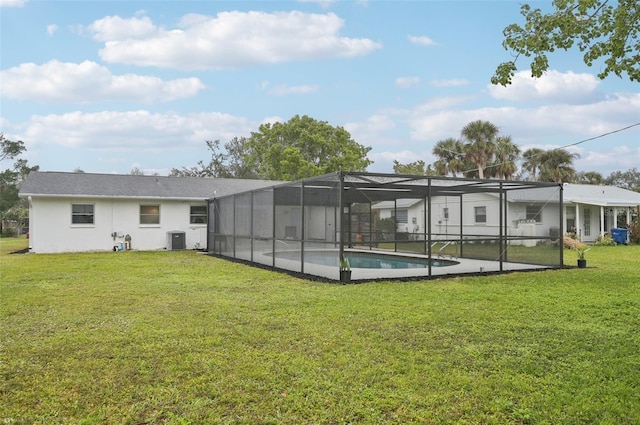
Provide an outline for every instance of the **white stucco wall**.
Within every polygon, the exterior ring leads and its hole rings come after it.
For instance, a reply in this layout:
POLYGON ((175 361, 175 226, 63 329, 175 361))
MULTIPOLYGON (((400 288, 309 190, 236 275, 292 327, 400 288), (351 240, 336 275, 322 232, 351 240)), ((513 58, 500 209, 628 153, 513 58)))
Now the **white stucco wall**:
POLYGON ((190 205, 206 205, 204 201, 200 202, 157 200, 81 198, 50 198, 38 197, 30 199, 30 247, 32 252, 43 253, 93 251, 112 251, 117 242, 123 242, 125 238, 112 238, 112 233, 119 232, 123 235, 130 234, 132 248, 138 250, 152 250, 165 249, 167 245, 167 231, 185 231, 186 249, 206 248, 206 224, 190 224, 190 205), (94 224, 71 224, 71 204, 94 204, 94 224), (140 224, 140 205, 160 205, 160 225, 148 225, 140 224))

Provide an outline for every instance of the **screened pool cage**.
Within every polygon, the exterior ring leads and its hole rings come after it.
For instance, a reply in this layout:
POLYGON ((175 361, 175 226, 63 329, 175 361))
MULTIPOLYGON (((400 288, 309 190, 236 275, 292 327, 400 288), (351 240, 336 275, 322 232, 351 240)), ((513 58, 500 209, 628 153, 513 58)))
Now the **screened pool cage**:
POLYGON ((366 173, 340 172, 209 200, 208 249, 210 254, 336 281, 356 281, 498 272, 561 267, 563 263, 562 229, 563 217, 561 184, 366 173))

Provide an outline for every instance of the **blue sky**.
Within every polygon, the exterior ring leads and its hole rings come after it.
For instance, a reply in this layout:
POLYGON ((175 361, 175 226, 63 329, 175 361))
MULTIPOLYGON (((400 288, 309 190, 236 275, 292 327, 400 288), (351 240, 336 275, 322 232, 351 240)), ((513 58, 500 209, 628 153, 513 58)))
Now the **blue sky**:
MULTIPOLYGON (((596 78, 602 64, 586 67, 579 52, 557 52, 550 57, 551 69, 542 79, 531 79, 526 60, 519 59, 520 71, 509 88, 492 86, 489 81, 497 65, 511 57, 502 47, 502 30, 512 22, 522 22, 519 1, 42 1, 0 0, 0 129, 8 139, 25 141, 29 163, 48 171, 72 171, 78 167, 87 172, 128 173, 135 167, 149 173, 167 174, 171 169, 194 165, 211 157, 204 141, 247 136, 265 122, 286 121, 298 113, 345 128, 359 144, 371 147, 369 172, 391 172, 394 159, 404 164, 418 160, 433 163, 432 148, 438 140, 459 136, 463 125, 478 119, 491 121, 524 150, 533 147, 554 148, 596 138, 568 148, 581 157, 574 163, 578 171, 597 171, 606 176, 613 171, 640 167, 640 125, 602 137, 598 136, 640 123, 640 85, 614 76, 602 81, 596 78)), ((533 5, 547 10, 551 3, 539 1, 533 5)))

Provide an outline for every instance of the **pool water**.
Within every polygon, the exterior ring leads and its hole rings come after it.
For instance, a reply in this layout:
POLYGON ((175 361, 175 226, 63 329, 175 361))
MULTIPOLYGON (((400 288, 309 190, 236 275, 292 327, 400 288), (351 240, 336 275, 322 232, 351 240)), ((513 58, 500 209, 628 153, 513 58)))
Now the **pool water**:
MULTIPOLYGON (((351 268, 380 269, 398 269, 429 268, 429 259, 425 258, 420 258, 390 255, 375 253, 345 252, 345 256, 348 258, 351 268)), ((305 252, 304 258, 306 263, 310 263, 329 266, 338 266, 338 258, 335 253, 323 252, 305 252)), ((436 260, 431 260, 431 267, 444 267, 459 264, 458 262, 450 260, 438 259, 436 260)))

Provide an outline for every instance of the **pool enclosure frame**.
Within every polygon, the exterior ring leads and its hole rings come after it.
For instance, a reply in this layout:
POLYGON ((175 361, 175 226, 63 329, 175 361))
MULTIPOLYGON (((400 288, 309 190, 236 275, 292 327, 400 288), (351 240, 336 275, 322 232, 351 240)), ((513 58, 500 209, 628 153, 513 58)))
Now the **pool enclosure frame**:
POLYGON ((383 254, 396 259, 409 256, 430 259, 425 269, 367 269, 351 268, 351 280, 365 280, 440 276, 450 274, 493 272, 563 267, 563 246, 561 242, 563 215, 562 184, 550 183, 354 172, 337 172, 325 175, 230 195, 209 199, 207 245, 209 254, 330 280, 344 280, 345 263, 339 260, 362 252, 383 254), (438 259, 447 259, 456 264, 452 267, 439 267, 438 259), (413 216, 408 224, 407 210, 413 216))

